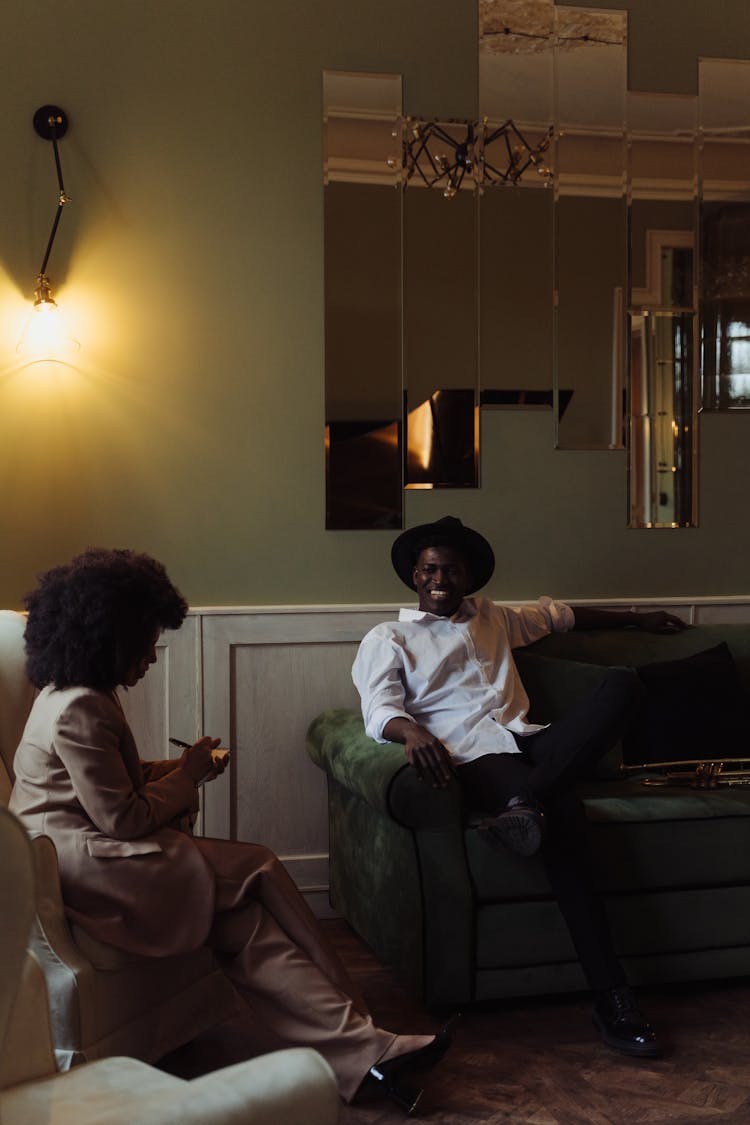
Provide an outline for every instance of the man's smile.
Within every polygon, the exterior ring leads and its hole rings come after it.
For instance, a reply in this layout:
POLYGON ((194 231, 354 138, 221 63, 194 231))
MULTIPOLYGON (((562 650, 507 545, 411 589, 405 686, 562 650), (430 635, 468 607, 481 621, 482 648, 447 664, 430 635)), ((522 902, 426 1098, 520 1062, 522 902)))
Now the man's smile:
POLYGON ((414 585, 419 595, 419 604, 421 609, 442 616, 450 616, 457 610, 464 598, 468 583, 464 561, 458 552, 451 548, 438 546, 425 548, 420 552, 414 570, 414 585))

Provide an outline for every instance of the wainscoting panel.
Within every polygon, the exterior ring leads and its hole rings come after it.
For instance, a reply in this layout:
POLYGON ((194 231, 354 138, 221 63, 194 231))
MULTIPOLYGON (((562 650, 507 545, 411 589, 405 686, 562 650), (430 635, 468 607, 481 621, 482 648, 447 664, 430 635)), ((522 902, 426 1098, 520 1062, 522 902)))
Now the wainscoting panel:
POLYGON ((170 735, 188 742, 194 741, 202 733, 199 690, 201 662, 199 643, 200 617, 189 615, 179 630, 164 632, 157 643, 157 662, 137 685, 129 689, 120 688, 118 694, 132 730, 142 759, 155 760, 180 757, 181 751, 167 742, 170 735))
POLYGON ((729 599, 725 601, 715 601, 708 603, 696 605, 695 609, 694 624, 745 624, 750 622, 750 606, 746 599, 729 599))
POLYGON ((327 801, 325 777, 311 762, 305 750, 305 733, 311 721, 321 710, 336 706, 359 706, 350 671, 359 640, 372 625, 390 616, 389 611, 345 610, 211 613, 202 617, 204 722, 206 732, 221 736, 233 750, 233 763, 227 776, 205 788, 203 829, 207 835, 264 843, 278 854, 319 915, 327 913, 327 801))
MULTIPOLYGON (((310 722, 323 709, 338 706, 358 707, 358 697, 349 672, 360 639, 376 623, 397 617, 397 606, 372 606, 204 608, 192 610, 180 631, 164 633, 157 648, 158 662, 141 683, 121 696, 143 758, 179 757, 180 751, 167 743, 170 734, 189 742, 204 733, 218 737, 233 750, 232 765, 224 776, 204 787, 197 830, 212 836, 264 843, 279 855, 318 916, 329 916, 327 810, 325 778, 305 754, 305 734, 310 722)), ((669 609, 691 624, 750 623, 750 597, 729 597, 706 599, 646 599, 580 603, 610 608, 669 609)))

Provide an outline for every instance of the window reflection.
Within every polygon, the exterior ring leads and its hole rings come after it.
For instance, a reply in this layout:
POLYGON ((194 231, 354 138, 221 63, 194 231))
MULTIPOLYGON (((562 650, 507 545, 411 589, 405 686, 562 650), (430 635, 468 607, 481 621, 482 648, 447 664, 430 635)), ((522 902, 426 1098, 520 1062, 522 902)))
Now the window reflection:
POLYGON ((704 408, 716 410, 747 409, 750 405, 750 302, 744 309, 727 307, 729 301, 718 308, 704 311, 703 366, 703 388, 704 408))
POLYGON ((750 405, 750 205, 741 201, 705 202, 702 209, 703 291, 702 342, 703 408, 710 410, 747 409, 750 405))

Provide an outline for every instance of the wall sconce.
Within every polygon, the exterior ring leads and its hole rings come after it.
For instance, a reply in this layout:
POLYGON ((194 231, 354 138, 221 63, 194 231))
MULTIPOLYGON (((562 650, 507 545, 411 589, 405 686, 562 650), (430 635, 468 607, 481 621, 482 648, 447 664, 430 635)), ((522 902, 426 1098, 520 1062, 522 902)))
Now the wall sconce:
POLYGON ((47 267, 64 208, 71 200, 65 190, 57 140, 65 136, 68 128, 68 118, 63 110, 53 105, 44 105, 35 112, 33 119, 33 127, 38 136, 52 143, 58 186, 58 202, 49 236, 37 277, 32 314, 17 348, 19 353, 40 358, 58 358, 63 353, 79 347, 79 343, 68 336, 61 322, 57 305, 53 297, 47 267))

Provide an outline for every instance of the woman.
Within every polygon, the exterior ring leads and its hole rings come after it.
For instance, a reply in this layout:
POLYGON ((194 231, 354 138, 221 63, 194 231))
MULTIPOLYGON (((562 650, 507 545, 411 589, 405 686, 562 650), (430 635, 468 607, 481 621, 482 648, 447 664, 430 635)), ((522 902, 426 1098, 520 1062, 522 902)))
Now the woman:
POLYGON ((211 757, 220 740, 203 736, 177 760, 141 762, 115 688, 134 686, 156 659, 155 646, 162 629, 180 627, 188 606, 157 560, 128 550, 91 549, 44 574, 26 602, 29 613, 25 636, 28 678, 40 689, 14 761, 16 779, 9 806, 31 829, 51 836, 58 853, 63 896, 68 917, 95 938, 129 952, 156 957, 182 953, 208 943, 263 1029, 265 1049, 304 1044, 318 1049, 335 1071, 342 1096, 349 1101, 366 1084, 380 1089, 410 1111, 420 1093, 401 1084, 408 1070, 436 1062, 449 1043, 446 1029, 434 1036, 398 1036, 375 1026, 363 1002, 279 860, 264 846, 194 837, 183 831, 198 807, 198 786, 222 773, 227 763, 211 757))

